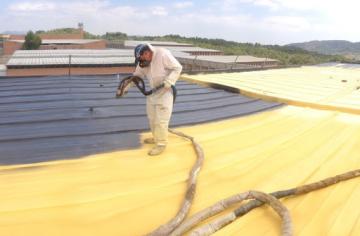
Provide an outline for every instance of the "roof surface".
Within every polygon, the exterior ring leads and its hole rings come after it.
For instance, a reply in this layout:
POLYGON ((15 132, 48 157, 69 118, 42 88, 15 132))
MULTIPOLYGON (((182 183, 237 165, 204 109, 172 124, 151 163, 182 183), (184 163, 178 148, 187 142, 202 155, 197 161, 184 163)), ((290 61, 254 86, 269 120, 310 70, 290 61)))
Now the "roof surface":
POLYGON ((211 49, 203 48, 192 46, 184 47, 166 46, 167 49, 174 51, 191 52, 220 52, 222 51, 211 49))
POLYGON ((200 81, 211 84, 218 84, 238 89, 245 94, 274 101, 278 101, 298 105, 309 106, 317 108, 337 110, 360 114, 360 65, 349 66, 342 64, 330 64, 321 66, 307 66, 298 68, 282 69, 262 71, 237 73, 228 73, 205 75, 185 76, 186 78, 196 81, 200 81))
MULTIPOLYGON (((0 202, 0 232, 6 235, 40 235, 44 232, 49 235, 144 235, 170 219, 175 215, 184 197, 189 172, 195 160, 195 154, 191 145, 187 140, 171 135, 169 145, 162 155, 150 159, 146 154, 151 145, 146 145, 130 150, 110 151, 106 149, 102 153, 78 159, 0 166, 0 202)), ((270 192, 291 188, 340 174, 360 167, 360 117, 356 114, 344 113, 337 110, 319 110, 305 107, 281 106, 280 108, 241 117, 199 124, 191 124, 176 129, 194 137, 205 151, 205 161, 199 176, 196 194, 190 215, 211 205, 219 200, 251 189, 270 192)), ((27 78, 1 88, 9 90, 22 84, 17 91, 7 91, 1 101, 7 97, 1 115, 15 114, 6 118, 3 128, 13 124, 14 134, 7 132, 5 136, 18 135, 19 139, 30 134, 46 135, 50 132, 76 132, 81 129, 85 140, 89 139, 90 145, 83 146, 81 141, 70 139, 67 146, 59 149, 63 152, 79 147, 89 149, 96 147, 109 147, 103 144, 107 139, 102 137, 93 139, 87 132, 95 127, 102 130, 127 124, 121 117, 123 112, 134 107, 130 122, 136 122, 136 117, 142 117, 144 98, 136 99, 138 93, 132 91, 126 98, 119 100, 112 99, 113 91, 105 93, 104 101, 115 101, 114 108, 122 108, 107 110, 103 103, 97 110, 93 102, 104 103, 97 94, 104 94, 98 83, 91 80, 98 77, 75 77, 80 88, 71 85, 72 90, 59 88, 55 94, 50 87, 41 89, 31 86, 62 86, 51 83, 66 84, 64 80, 38 78, 35 85, 27 78), (89 112, 89 104, 76 99, 82 92, 95 99, 91 103, 98 118, 95 123, 89 112), (43 121, 58 116, 76 118, 69 126, 57 125, 43 121), (40 119, 39 126, 35 123, 25 129, 20 129, 22 120, 40 119), (47 93, 56 97, 44 97, 45 101, 16 100, 20 94, 20 99, 41 99, 47 93), (28 111, 46 112, 27 116, 28 111), (113 114, 116 118, 110 118, 108 114, 113 114), (76 91, 73 98, 70 91, 76 91), (64 99, 65 90, 69 92, 64 99)), ((359 209, 360 183, 358 178, 350 180, 304 195, 280 200, 290 211, 294 226, 295 235, 306 236, 312 235, 349 236, 360 235, 360 213, 359 209)), ((202 115, 196 115, 201 108, 194 105, 197 101, 194 85, 179 81, 180 97, 174 108, 181 112, 173 114, 173 120, 186 120, 201 116, 204 122, 215 114, 222 117, 239 110, 230 104, 238 95, 211 89, 204 93, 213 96, 219 92, 219 98, 200 100, 203 106, 216 106, 215 110, 204 109, 202 115), (224 102, 225 94, 235 96, 224 102), (217 91, 214 95, 208 91, 217 91)), ((261 207, 238 219, 214 235, 280 235, 280 218, 267 207, 261 207)), ((61 139, 46 149, 47 143, 51 138, 45 136, 44 143, 29 145, 35 153, 48 156, 57 151, 56 145, 62 145, 61 139)), ((13 148, 19 148, 20 159, 24 160, 31 152, 23 148, 23 142, 13 148)), ((312 91, 321 91, 327 86, 316 82, 312 91)), ((333 70, 325 67, 320 74, 313 73, 314 79, 333 70)), ((114 133, 113 143, 119 143, 121 133, 114 133)), ((141 140, 150 137, 150 133, 141 133, 141 140)), ((292 82, 299 86, 302 80, 300 76, 292 82)), ((105 85, 103 89, 108 89, 105 80, 100 81, 105 85)), ((349 74, 356 72, 349 68, 349 74)), ((117 86, 115 81, 109 87, 117 86)), ((145 119, 137 125, 144 125, 145 119)), ((222 75, 217 82, 225 79, 222 75)), ((12 143, 4 140, 4 144, 12 143)), ((284 85, 283 90, 289 89, 284 85)))
POLYGON ((11 67, 18 66, 29 66, 62 65, 68 65, 70 61, 72 65, 79 65, 83 64, 90 65, 101 65, 108 64, 113 65, 111 64, 118 65, 134 65, 134 58, 130 56, 129 57, 123 56, 93 56, 95 57, 77 55, 69 57, 69 55, 64 55, 62 56, 44 57, 38 58, 40 57, 36 57, 28 58, 30 57, 22 58, 12 58, 8 61, 7 66, 11 67))
MULTIPOLYGON (((145 154, 152 145, 146 145, 133 150, 109 152, 81 159, 14 166, 1 166, 0 179, 1 184, 0 231, 5 235, 40 235, 44 232, 49 235, 135 235, 145 235, 174 216, 183 199, 189 171, 195 160, 195 155, 191 144, 186 140, 170 134, 170 144, 163 155, 151 158, 145 154)), ((176 129, 194 137, 205 151, 205 162, 199 176, 195 199, 190 215, 226 197, 252 189, 268 192, 291 188, 299 185, 316 181, 360 167, 359 153, 360 139, 360 124, 358 116, 330 111, 322 111, 288 106, 284 108, 229 120, 186 127, 176 129)), ((281 200, 290 210, 294 225, 295 234, 300 236, 319 235, 335 236, 342 235, 360 235, 360 214, 359 210, 360 186, 359 179, 354 179, 305 195, 281 200)), ((280 235, 280 219, 268 206, 251 211, 214 235, 280 235)), ((142 139, 151 135, 144 133, 142 139)), ((72 141, 73 146, 77 145, 77 141, 72 141)))
MULTIPOLYGON (((148 129, 145 105, 145 99, 141 93, 133 88, 125 98, 115 99, 115 93, 119 80, 114 76, 99 76, 97 77, 57 77, 2 79, 0 81, 0 149, 3 153, 0 157, 0 164, 10 164, 27 163, 80 157, 89 154, 126 148, 134 148, 139 146, 138 133, 148 129)), ((178 97, 174 109, 174 114, 170 125, 177 126, 205 122, 237 116, 245 115, 279 106, 279 103, 272 103, 246 97, 215 89, 202 87, 180 80, 177 85, 178 89, 178 97)))
POLYGON ((91 64, 95 65, 100 64, 120 64, 129 65, 134 63, 133 50, 115 49, 109 50, 17 50, 7 63, 7 66, 24 66, 59 65, 69 65, 69 57, 71 54, 71 64, 79 65, 84 64, 91 64))
MULTIPOLYGON (((69 55, 72 56, 71 64, 133 64, 134 60, 133 51, 132 49, 118 49, 96 50, 83 49, 65 50, 60 49, 58 50, 17 50, 6 64, 9 66, 17 66, 24 65, 22 66, 41 65, 64 65, 69 63, 69 55)), ((212 51, 217 52, 217 50, 206 49, 194 47, 165 47, 172 51, 174 56, 180 60, 188 60, 192 63, 195 59, 197 62, 226 63, 230 64, 237 63, 268 62, 274 62, 278 61, 268 58, 259 58, 251 56, 195 56, 187 53, 184 51, 210 52, 212 51)))
POLYGON ((44 56, 48 56, 69 55, 78 55, 87 56, 85 55, 91 56, 102 55, 100 56, 113 55, 120 56, 124 55, 125 56, 129 56, 134 54, 134 51, 131 49, 60 49, 56 50, 18 50, 12 55, 15 57, 23 57, 44 56))

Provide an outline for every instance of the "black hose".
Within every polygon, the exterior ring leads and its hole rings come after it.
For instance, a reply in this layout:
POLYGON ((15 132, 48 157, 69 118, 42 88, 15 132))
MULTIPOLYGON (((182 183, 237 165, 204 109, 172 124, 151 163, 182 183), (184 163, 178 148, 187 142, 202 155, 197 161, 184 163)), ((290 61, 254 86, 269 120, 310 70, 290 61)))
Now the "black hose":
MULTIPOLYGON (((124 78, 119 84, 116 95, 117 98, 124 96, 127 93, 126 88, 128 85, 129 87, 131 83, 134 83, 141 93, 146 96, 150 95, 160 89, 164 87, 164 83, 159 86, 151 90, 147 91, 146 88, 144 80, 141 78, 140 77, 131 75, 124 78)), ((176 98, 177 94, 177 90, 176 90, 175 86, 172 85, 171 88, 172 88, 173 96, 173 103, 175 103, 176 98)))

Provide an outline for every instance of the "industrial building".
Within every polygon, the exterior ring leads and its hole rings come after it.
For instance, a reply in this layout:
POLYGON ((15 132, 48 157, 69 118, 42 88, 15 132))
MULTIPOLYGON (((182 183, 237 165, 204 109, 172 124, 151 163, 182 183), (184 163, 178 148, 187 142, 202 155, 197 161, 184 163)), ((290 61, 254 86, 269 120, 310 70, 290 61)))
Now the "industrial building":
MULTIPOLYGON (((79 22, 77 31, 73 33, 42 33, 38 34, 42 41, 39 50, 47 50, 70 49, 106 49, 106 41, 98 39, 84 39, 84 35, 83 24, 79 22)), ((7 55, 11 55, 17 50, 21 50, 23 45, 25 41, 25 35, 3 35, 2 39, 3 43, 3 54, 7 55)))
MULTIPOLYGON (((48 50, 69 49, 104 49, 106 48, 106 44, 104 40, 100 40, 80 39, 48 39, 46 40, 42 40, 42 44, 40 46, 39 50, 48 50)), ((8 40, 4 42, 4 54, 7 55, 13 54, 16 50, 21 50, 22 47, 25 41, 26 40, 8 40)))
POLYGON ((134 62, 132 50, 119 50, 115 49, 109 50, 80 50, 19 50, 15 52, 6 65, 7 67, 7 76, 33 76, 56 75, 61 75, 108 74, 131 73, 134 69, 134 62))
MULTIPOLYGON (((134 71, 134 67, 133 48, 144 41, 125 41, 123 49, 105 49, 105 42, 101 40, 69 39, 49 39, 44 41, 39 50, 17 50, 6 64, 8 76, 32 76, 55 75, 70 75, 109 74, 130 73, 134 71)), ((167 42, 151 41, 150 43, 156 46, 165 47, 170 50, 183 66, 183 72, 189 72, 223 70, 237 70, 260 69, 278 67, 279 61, 268 58, 260 58, 249 56, 229 56, 223 55, 223 52, 217 50, 195 47, 189 44, 183 44, 172 42, 167 42)), ((13 40, 10 42, 22 42, 19 40, 13 40)))
POLYGON ((193 47, 193 45, 191 44, 174 42, 166 41, 148 41, 130 40, 125 40, 124 43, 124 48, 128 49, 132 49, 136 47, 139 44, 147 43, 151 43, 153 46, 164 47, 193 47))
POLYGON ((173 42, 161 41, 144 41, 126 40, 124 43, 124 48, 129 49, 134 49, 138 44, 149 43, 152 45, 156 47, 164 47, 170 50, 171 51, 179 52, 183 52, 193 56, 200 56, 200 55, 204 56, 208 56, 225 55, 222 51, 211 49, 202 48, 193 46, 192 44, 182 43, 173 42))
POLYGON ((257 69, 268 68, 274 68, 279 66, 279 61, 274 59, 268 58, 260 58, 252 56, 246 55, 237 55, 231 56, 225 55, 222 51, 211 49, 196 47, 190 44, 164 41, 144 41, 126 40, 124 43, 124 48, 129 49, 133 49, 139 44, 145 43, 149 43, 153 45, 153 46, 164 47, 170 50, 183 66, 183 70, 188 71, 227 70, 257 69))
POLYGON ((189 71, 203 71, 226 70, 238 70, 257 69, 274 68, 279 66, 279 61, 274 59, 268 58, 261 58, 250 56, 225 56, 227 55, 219 56, 196 56, 180 55, 177 57, 179 61, 183 66, 184 70, 189 71))

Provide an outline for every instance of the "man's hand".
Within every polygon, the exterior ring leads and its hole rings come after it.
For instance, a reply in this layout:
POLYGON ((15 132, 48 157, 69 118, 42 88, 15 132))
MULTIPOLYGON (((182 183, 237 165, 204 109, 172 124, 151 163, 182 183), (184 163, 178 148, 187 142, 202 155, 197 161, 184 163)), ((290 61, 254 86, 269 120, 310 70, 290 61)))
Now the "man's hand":
POLYGON ((167 89, 171 88, 171 83, 165 80, 164 83, 164 88, 167 89))
POLYGON ((164 86, 161 93, 162 95, 169 91, 171 91, 171 84, 167 81, 166 80, 163 82, 164 86))

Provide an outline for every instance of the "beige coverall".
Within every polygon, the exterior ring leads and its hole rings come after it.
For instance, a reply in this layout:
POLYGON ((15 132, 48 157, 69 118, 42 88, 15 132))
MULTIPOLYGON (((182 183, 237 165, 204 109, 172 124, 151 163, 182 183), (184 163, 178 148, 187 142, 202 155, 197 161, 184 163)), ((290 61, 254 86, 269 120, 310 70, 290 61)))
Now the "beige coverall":
MULTIPOLYGON (((168 50, 164 48, 154 47, 148 43, 149 48, 153 52, 152 61, 148 67, 142 68, 138 65, 134 73, 133 74, 142 78, 147 78, 152 89, 157 87, 166 81, 166 82, 174 86, 182 70, 182 66, 168 50)), ((147 114, 150 126, 156 145, 163 146, 167 145, 168 139, 168 129, 173 107, 173 95, 171 89, 162 88, 151 95, 147 96, 147 114)))

